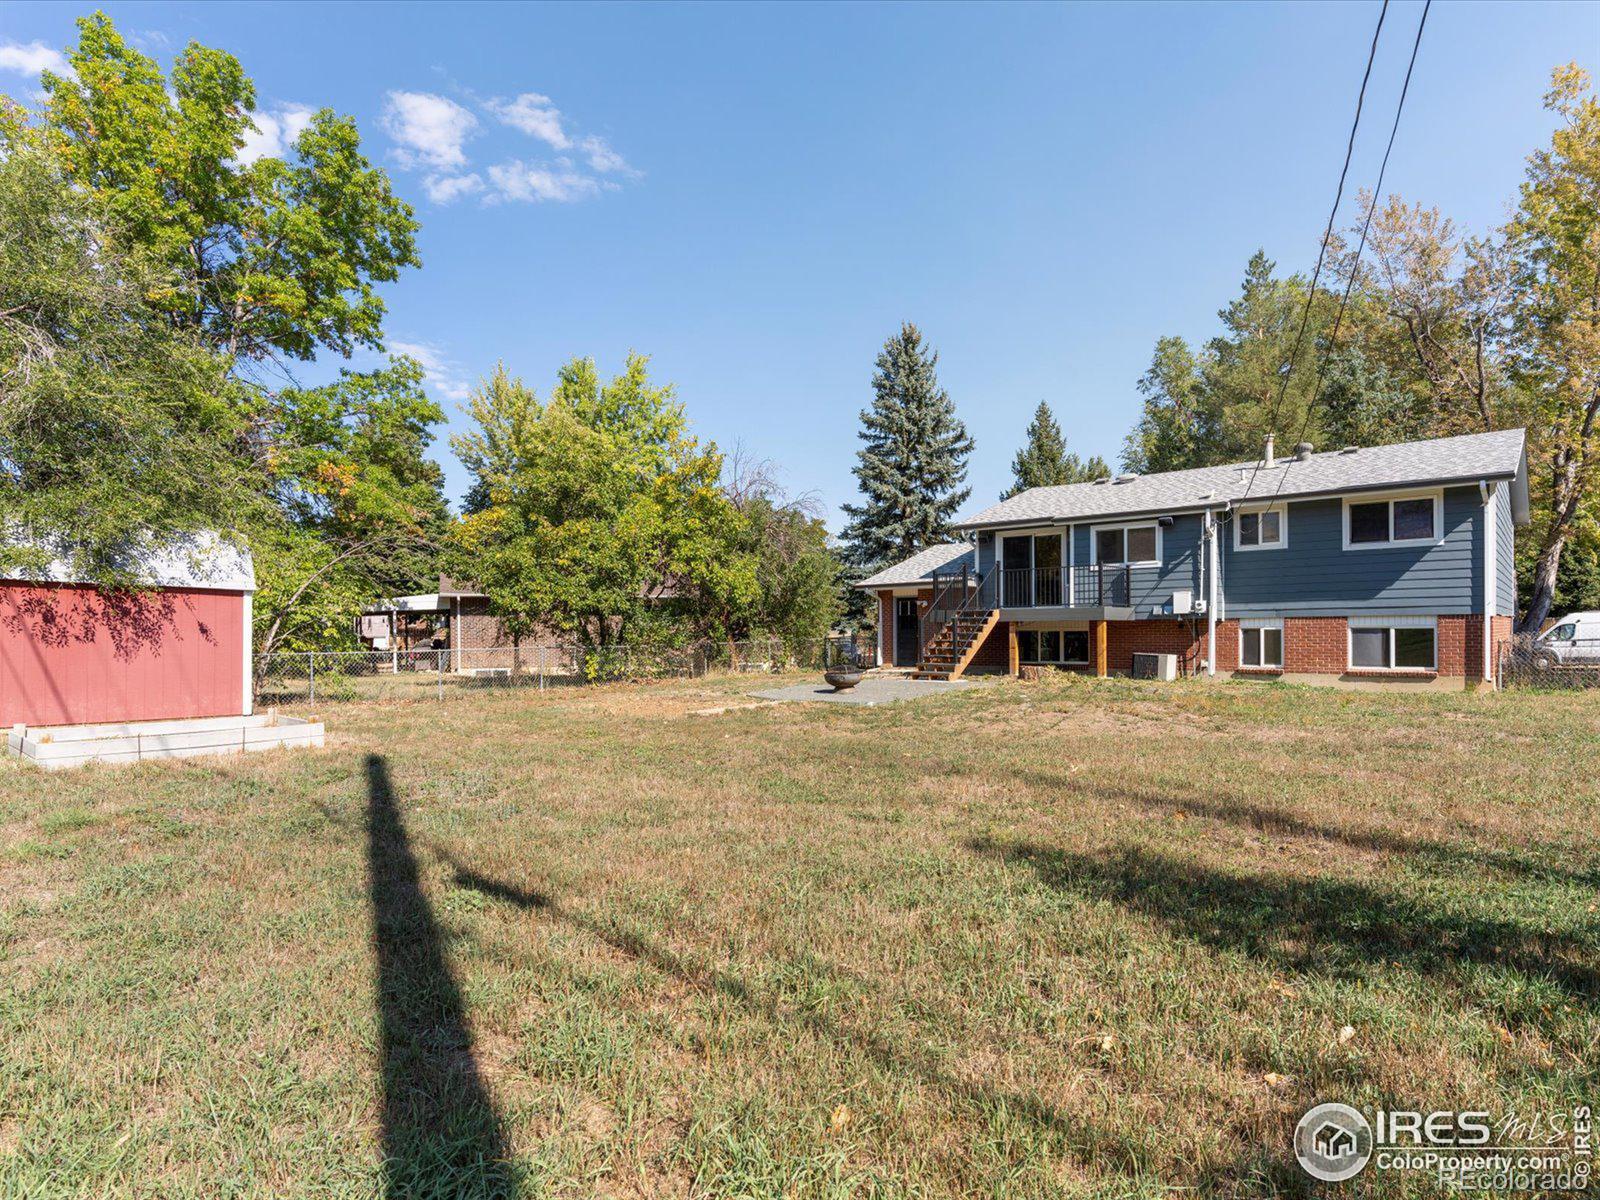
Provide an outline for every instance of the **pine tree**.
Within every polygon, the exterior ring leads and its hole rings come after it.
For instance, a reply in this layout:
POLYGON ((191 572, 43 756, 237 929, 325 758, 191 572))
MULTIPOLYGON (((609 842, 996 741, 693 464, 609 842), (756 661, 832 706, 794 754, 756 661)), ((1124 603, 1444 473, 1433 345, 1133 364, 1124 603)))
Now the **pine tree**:
POLYGON ((854 469, 865 503, 843 506, 849 520, 843 535, 850 561, 864 570, 901 559, 950 537, 949 522, 972 492, 965 486, 966 461, 974 446, 947 393, 939 386, 936 375, 937 353, 924 345, 917 326, 906 322, 877 356, 873 404, 861 413, 863 443, 854 469))
POLYGON ((1065 440, 1059 425, 1047 404, 1041 400, 1026 433, 1027 443, 1013 458, 1014 486, 1000 497, 1005 499, 1031 488, 1086 482, 1109 476, 1109 467, 1100 456, 1090 456, 1086 461, 1066 450, 1065 440))

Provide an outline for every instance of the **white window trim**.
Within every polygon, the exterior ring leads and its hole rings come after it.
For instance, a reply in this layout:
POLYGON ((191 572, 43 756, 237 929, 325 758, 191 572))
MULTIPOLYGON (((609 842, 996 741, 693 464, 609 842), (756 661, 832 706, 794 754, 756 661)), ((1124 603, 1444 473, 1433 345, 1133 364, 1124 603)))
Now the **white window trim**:
POLYGON ((1420 489, 1408 491, 1347 495, 1342 498, 1342 531, 1343 549, 1349 551, 1388 550, 1441 544, 1443 537, 1443 489, 1420 489), (1397 540, 1393 538, 1394 516, 1394 502, 1425 498, 1433 500, 1433 529, 1430 537, 1397 540), (1364 542, 1356 543, 1351 541, 1351 506, 1386 502, 1388 509, 1388 525, 1390 539, 1382 542, 1364 542))
POLYGON ((1286 637, 1283 618, 1248 618, 1239 620, 1239 635, 1238 658, 1239 669, 1245 671, 1283 671, 1284 667, 1283 659, 1286 655, 1286 637), (1270 664, 1265 662, 1253 665, 1245 664, 1243 655, 1244 633, 1248 630, 1277 630, 1280 634, 1280 662, 1270 664))
POLYGON ((1089 562, 1091 566, 1098 565, 1098 533, 1107 530, 1124 530, 1124 554, 1126 554, 1126 530, 1138 528, 1152 528, 1155 532, 1155 557, 1151 559, 1121 562, 1106 565, 1134 567, 1159 567, 1164 560, 1164 541, 1162 528, 1157 520, 1106 523, 1090 526, 1089 549, 1090 555, 1089 562))
POLYGON ((1265 505, 1249 505, 1236 511, 1233 521, 1233 549, 1238 552, 1271 551, 1285 548, 1288 544, 1289 536, 1287 504, 1267 504, 1265 505), (1272 511, 1279 515, 1279 538, 1276 542, 1248 545, 1241 542, 1241 526, 1239 518, 1245 515, 1258 515, 1272 511))
POLYGON ((1360 615, 1347 618, 1347 670, 1353 672, 1399 674, 1437 674, 1439 643, 1436 617, 1411 615, 1385 616, 1360 615), (1404 628, 1425 628, 1433 631, 1433 653, 1431 664, 1425 667, 1388 665, 1379 667, 1354 665, 1353 660, 1353 630, 1379 628, 1388 630, 1388 664, 1395 662, 1395 643, 1394 630, 1404 628))

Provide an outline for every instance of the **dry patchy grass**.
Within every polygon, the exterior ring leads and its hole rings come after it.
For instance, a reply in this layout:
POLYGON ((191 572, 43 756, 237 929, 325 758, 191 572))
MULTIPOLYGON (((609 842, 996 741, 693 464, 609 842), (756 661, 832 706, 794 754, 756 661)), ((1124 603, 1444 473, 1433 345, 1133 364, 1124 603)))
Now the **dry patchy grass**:
MULTIPOLYGON (((1594 841, 1600 722, 1585 696, 1378 696, 1278 687, 1015 682, 882 709, 776 705, 690 715, 738 700, 749 679, 336 709, 327 751, 0 778, 0 1194, 156 1196, 1004 1196, 1269 1195, 1306 1190, 1287 1149, 1292 1124, 1313 1101, 1548 1111, 1594 1097, 1600 1028, 1600 855, 1594 841)), ((1363 1177, 1387 1194, 1423 1183, 1363 1177)))

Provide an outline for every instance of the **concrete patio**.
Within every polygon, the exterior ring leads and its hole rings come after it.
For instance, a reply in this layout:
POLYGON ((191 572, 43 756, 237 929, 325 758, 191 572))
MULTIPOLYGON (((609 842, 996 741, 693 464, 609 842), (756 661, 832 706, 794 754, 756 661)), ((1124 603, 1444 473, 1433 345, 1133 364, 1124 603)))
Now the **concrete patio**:
POLYGON ((982 685, 978 681, 964 679, 952 681, 919 680, 902 673, 868 674, 857 686, 844 691, 837 691, 820 679, 790 686, 750 693, 756 698, 781 702, 799 702, 816 701, 863 706, 871 706, 921 698, 982 685))

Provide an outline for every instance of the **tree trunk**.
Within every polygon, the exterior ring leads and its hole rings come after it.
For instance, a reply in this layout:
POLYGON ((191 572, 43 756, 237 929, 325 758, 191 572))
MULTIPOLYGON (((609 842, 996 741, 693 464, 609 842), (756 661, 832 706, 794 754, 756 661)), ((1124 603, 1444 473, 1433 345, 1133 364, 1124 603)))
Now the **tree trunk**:
POLYGON ((1560 561, 1566 538, 1565 528, 1553 528, 1546 544, 1541 551, 1536 563, 1529 605, 1514 628, 1517 634, 1535 634, 1539 632, 1552 607, 1560 561))

